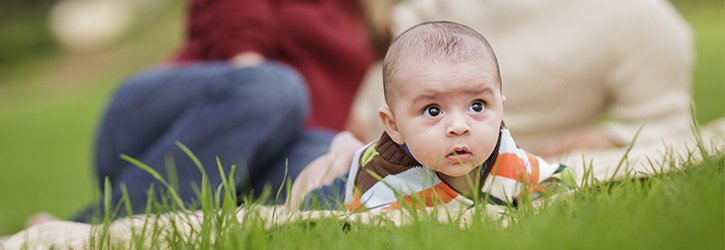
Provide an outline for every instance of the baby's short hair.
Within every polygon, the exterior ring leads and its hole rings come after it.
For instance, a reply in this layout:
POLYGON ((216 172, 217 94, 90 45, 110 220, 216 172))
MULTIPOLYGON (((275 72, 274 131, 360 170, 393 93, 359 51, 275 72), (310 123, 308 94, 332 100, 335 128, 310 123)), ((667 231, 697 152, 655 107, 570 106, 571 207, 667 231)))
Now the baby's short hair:
POLYGON ((389 97, 393 90, 391 82, 397 75, 400 63, 407 59, 414 59, 418 61, 455 63, 456 62, 481 62, 488 59, 496 68, 496 79, 501 82, 500 72, 495 54, 487 40, 477 31, 465 25, 448 21, 434 21, 419 24, 410 28, 394 39, 387 52, 383 62, 383 80, 385 99, 390 106, 389 97))

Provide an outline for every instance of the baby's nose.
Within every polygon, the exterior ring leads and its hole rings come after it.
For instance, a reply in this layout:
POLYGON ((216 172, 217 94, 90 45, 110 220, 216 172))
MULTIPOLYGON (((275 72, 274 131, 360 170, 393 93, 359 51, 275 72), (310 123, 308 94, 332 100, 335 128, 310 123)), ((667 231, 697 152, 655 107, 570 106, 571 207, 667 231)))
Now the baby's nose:
POLYGON ((447 135, 450 136, 459 136, 466 135, 470 133, 470 127, 467 122, 463 119, 453 119, 448 127, 447 131, 447 135))

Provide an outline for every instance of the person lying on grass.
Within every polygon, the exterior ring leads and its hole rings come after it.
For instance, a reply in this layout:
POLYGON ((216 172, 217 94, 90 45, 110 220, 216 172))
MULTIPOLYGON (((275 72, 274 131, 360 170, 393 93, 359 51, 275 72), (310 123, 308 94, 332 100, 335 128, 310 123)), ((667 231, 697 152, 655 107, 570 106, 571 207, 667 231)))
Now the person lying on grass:
POLYGON ((472 28, 453 22, 439 21, 423 23, 408 29, 393 41, 383 61, 383 80, 386 105, 378 110, 385 131, 378 140, 364 146, 348 133, 341 133, 332 141, 329 153, 313 161, 298 177, 292 187, 292 196, 288 206, 292 208, 312 209, 317 208, 338 209, 342 206, 349 211, 389 210, 406 206, 419 207, 443 206, 454 208, 468 208, 480 197, 491 203, 516 205, 523 199, 529 200, 567 190, 575 185, 573 171, 561 164, 549 164, 537 156, 528 153, 518 147, 503 122, 503 103, 505 99, 501 92, 501 79, 497 60, 492 48, 484 37, 472 28))

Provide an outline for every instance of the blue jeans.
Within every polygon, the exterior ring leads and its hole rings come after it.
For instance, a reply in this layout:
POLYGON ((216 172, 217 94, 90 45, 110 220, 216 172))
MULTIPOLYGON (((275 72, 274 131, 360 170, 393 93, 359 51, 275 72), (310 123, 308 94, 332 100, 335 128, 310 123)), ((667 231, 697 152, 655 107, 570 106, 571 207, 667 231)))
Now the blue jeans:
MULTIPOLYGON (((236 68, 226 63, 205 63, 185 65, 179 67, 154 69, 138 74, 128 80, 118 89, 104 112, 97 134, 95 145, 95 164, 97 181, 102 190, 105 177, 112 183, 111 200, 114 205, 122 198, 121 183, 125 183, 135 213, 144 213, 148 189, 152 184, 157 191, 166 188, 150 174, 120 158, 120 154, 126 154, 148 165, 167 179, 167 164, 173 161, 179 186, 178 194, 187 205, 197 199, 193 187, 201 185, 202 175, 194 163, 175 143, 180 142, 190 149, 199 160, 207 173, 211 187, 215 189, 222 183, 216 160, 218 156, 226 175, 233 164, 237 166, 235 178, 237 192, 241 195, 252 194, 258 196, 265 185, 270 185, 275 192, 284 179, 285 167, 287 167, 287 177, 293 180, 308 163, 325 152, 335 132, 321 129, 304 130, 304 122, 310 106, 307 90, 303 78, 293 69, 281 64, 269 62, 256 67, 236 68)), ((79 221, 89 221, 93 213, 98 214, 104 204, 95 205, 75 217, 79 221)))

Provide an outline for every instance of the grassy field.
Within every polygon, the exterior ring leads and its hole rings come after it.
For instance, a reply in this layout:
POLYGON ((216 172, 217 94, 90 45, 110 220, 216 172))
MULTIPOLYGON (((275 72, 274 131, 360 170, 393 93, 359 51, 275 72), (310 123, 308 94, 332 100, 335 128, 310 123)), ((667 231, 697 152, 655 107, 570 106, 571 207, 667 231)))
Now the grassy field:
MULTIPOLYGON (((91 201, 93 186, 91 178, 90 152, 95 122, 110 92, 126 75, 163 60, 176 48, 180 36, 181 8, 177 8, 146 26, 136 28, 130 35, 107 51, 82 54, 63 54, 26 63, 15 73, 0 77, 0 215, 0 235, 16 232, 28 216, 40 211, 47 211, 65 218, 91 201)), ((298 225, 268 231, 253 230, 247 238, 230 240, 228 244, 261 247, 307 248, 312 247, 358 248, 379 247, 425 248, 475 247, 520 248, 525 247, 548 248, 589 248, 596 245, 605 248, 626 248, 723 249, 724 207, 723 160, 719 159, 687 172, 640 182, 625 183, 606 191, 593 191, 581 195, 574 206, 568 203, 554 206, 533 217, 521 214, 516 223, 507 229, 500 229, 489 223, 476 224, 471 230, 461 231, 452 226, 426 223, 400 229, 390 227, 378 228, 355 226, 346 234, 335 221, 321 222, 314 226, 298 225), (459 236, 471 240, 458 240, 459 236)), ((723 3, 679 1, 677 5, 694 28, 697 48, 697 63, 693 93, 699 121, 703 123, 725 115, 724 42, 723 3)))
MULTIPOLYGON (((155 246, 162 244, 177 248, 208 249, 428 249, 479 249, 483 248, 500 249, 723 249, 725 245, 725 212, 725 157, 711 159, 684 172, 677 172, 643 180, 625 180, 616 183, 582 188, 576 195, 560 200, 541 210, 523 206, 515 213, 509 213, 502 218, 509 222, 505 228, 497 218, 483 216, 482 207, 475 207, 472 219, 462 227, 455 223, 441 223, 428 214, 421 213, 407 226, 398 227, 385 220, 373 220, 370 224, 348 223, 332 218, 311 222, 298 222, 275 227, 270 230, 263 228, 261 223, 248 223, 261 218, 253 214, 244 218, 245 223, 238 222, 234 215, 234 206, 228 206, 221 213, 204 212, 205 223, 189 236, 174 227, 164 227, 171 237, 150 237, 161 230, 151 230, 145 234, 138 233, 137 243, 150 241, 155 246)), ((215 207, 210 199, 202 203, 208 208, 215 207)), ((178 225, 186 220, 182 219, 175 221, 178 225)), ((102 244, 109 241, 96 240, 102 244)))
POLYGON ((537 208, 523 202, 517 210, 511 209, 500 217, 486 216, 483 206, 474 206, 469 217, 447 216, 452 223, 441 223, 434 214, 407 208, 409 221, 402 226, 396 226, 394 221, 379 217, 366 220, 362 223, 344 217, 332 217, 303 221, 287 219, 285 213, 276 214, 284 224, 267 227, 262 219, 254 206, 247 206, 241 223, 237 217, 236 201, 233 194, 225 195, 208 186, 201 191, 202 214, 191 217, 204 219, 200 224, 193 219, 174 217, 171 223, 158 224, 148 217, 133 230, 130 242, 109 241, 108 233, 102 229, 93 235, 89 248, 157 248, 163 245, 175 249, 476 249, 484 248, 503 249, 724 249, 725 217, 725 157, 712 157, 697 166, 686 165, 686 170, 644 179, 628 179, 606 184, 586 185, 572 196, 561 197, 543 208, 537 208), (187 224, 195 225, 190 232, 185 229, 187 224))
POLYGON ((181 35, 181 9, 179 5, 170 13, 158 16, 151 27, 140 27, 133 30, 130 35, 106 51, 78 54, 66 54, 32 62, 17 68, 15 73, 0 77, 0 160, 0 236, 20 230, 28 216, 41 211, 47 211, 64 218, 70 216, 89 203, 94 195, 95 185, 91 179, 91 146, 96 121, 111 92, 122 79, 131 73, 164 61, 174 52, 181 35))

